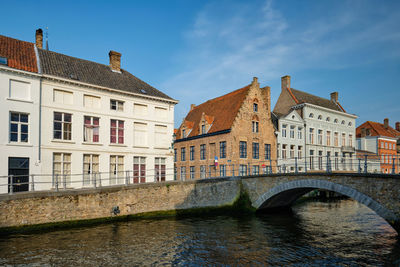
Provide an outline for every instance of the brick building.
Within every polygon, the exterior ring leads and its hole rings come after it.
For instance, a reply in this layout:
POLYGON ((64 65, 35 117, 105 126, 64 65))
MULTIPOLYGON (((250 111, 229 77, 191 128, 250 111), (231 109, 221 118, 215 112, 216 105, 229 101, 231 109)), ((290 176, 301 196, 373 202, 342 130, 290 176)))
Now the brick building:
POLYGON ((395 172, 398 173, 400 169, 399 168, 399 156, 398 149, 399 149, 397 145, 400 139, 400 122, 396 122, 396 130, 389 125, 389 121, 386 117, 383 124, 377 122, 367 121, 359 126, 356 130, 357 143, 358 149, 369 151, 377 154, 380 156, 380 160, 381 172, 386 173, 392 173, 393 167, 395 168, 395 172))
POLYGON ((255 77, 251 84, 227 94, 207 101, 197 106, 193 105, 176 133, 176 139, 174 145, 176 178, 180 180, 194 179, 210 177, 219 177, 235 175, 258 174, 274 168, 270 163, 270 158, 276 158, 276 142, 275 129, 271 120, 271 108, 270 87, 261 88, 255 77))

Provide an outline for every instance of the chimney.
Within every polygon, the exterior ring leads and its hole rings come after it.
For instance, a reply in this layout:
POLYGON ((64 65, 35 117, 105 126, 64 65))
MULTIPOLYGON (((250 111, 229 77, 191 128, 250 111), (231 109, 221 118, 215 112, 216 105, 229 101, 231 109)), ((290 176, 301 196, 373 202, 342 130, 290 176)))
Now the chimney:
POLYGON ((121 64, 121 54, 115 51, 112 51, 112 49, 109 53, 110 65, 111 69, 116 72, 120 72, 121 70, 120 66, 121 64))
POLYGON ((367 133, 366 135, 366 128, 361 128, 361 137, 366 137, 367 133))
POLYGON ((252 85, 253 84, 257 84, 258 82, 258 78, 257 77, 253 77, 252 85))
POLYGON ((333 92, 330 94, 331 100, 331 101, 336 102, 334 103, 338 102, 338 92, 333 92))
POLYGON ((190 107, 190 111, 191 111, 197 106, 195 104, 191 104, 190 107))
POLYGON ((36 40, 36 44, 37 48, 38 48, 42 49, 43 47, 43 33, 42 28, 41 30, 40 28, 36 30, 36 35, 35 33, 36 40))
POLYGON ((291 77, 288 75, 284 76, 281 79, 281 85, 282 91, 286 89, 290 89, 291 88, 290 81, 291 77))
POLYGON ((396 122, 395 127, 396 130, 399 131, 400 131, 400 122, 396 122))
POLYGON ((386 118, 384 120, 384 128, 387 129, 388 129, 389 125, 389 120, 390 119, 386 118))

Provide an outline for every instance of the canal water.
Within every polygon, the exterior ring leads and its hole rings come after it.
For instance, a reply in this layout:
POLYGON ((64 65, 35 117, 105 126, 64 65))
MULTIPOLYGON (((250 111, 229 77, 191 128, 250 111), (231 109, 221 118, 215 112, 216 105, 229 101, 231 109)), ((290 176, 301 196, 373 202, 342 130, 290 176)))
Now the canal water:
POLYGON ((252 265, 275 266, 400 266, 400 243, 394 230, 371 210, 353 200, 340 200, 332 202, 307 202, 294 206, 293 213, 236 217, 224 216, 194 217, 176 219, 172 218, 123 222, 37 234, 17 235, 0 238, 0 266, 157 266, 161 265, 196 266, 247 266, 252 265))

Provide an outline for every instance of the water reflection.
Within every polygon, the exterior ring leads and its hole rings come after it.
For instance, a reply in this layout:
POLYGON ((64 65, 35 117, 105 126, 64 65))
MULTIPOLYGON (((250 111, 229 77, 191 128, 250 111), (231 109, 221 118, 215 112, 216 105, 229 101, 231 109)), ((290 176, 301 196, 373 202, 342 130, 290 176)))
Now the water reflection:
POLYGON ((400 264, 400 247, 395 231, 382 219, 366 207, 350 200, 342 200, 335 202, 314 202, 304 203, 294 208, 293 213, 236 217, 218 216, 211 217, 130 221, 93 227, 27 235, 17 235, 0 239, 0 265, 16 265, 97 266, 177 265, 260 265, 281 266, 286 265, 301 266, 305 264, 309 266, 383 266, 387 264, 400 264))

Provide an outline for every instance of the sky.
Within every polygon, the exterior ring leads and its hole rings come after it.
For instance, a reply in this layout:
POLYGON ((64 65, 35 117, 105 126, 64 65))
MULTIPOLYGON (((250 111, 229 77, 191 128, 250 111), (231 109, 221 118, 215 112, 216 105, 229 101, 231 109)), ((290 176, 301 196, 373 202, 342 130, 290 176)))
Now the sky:
POLYGON ((392 127, 400 118, 400 1, 357 0, 345 1, 322 0, 286 1, 263 0, 247 1, 201 0, 185 1, 164 0, 154 1, 2 1, 2 22, 0 26, 0 34, 33 43, 36 28, 48 29, 49 50, 109 65, 108 51, 113 50, 122 53, 121 67, 180 102, 175 106, 175 128, 179 126, 190 108, 190 104, 199 104, 250 84, 254 76, 258 78, 261 86, 271 86, 272 108, 278 99, 281 88, 281 76, 291 75, 291 87, 329 99, 331 92, 339 91, 339 101, 347 112, 358 116, 357 126, 368 120, 382 122, 384 118, 389 118, 389 123, 392 127))

